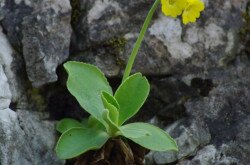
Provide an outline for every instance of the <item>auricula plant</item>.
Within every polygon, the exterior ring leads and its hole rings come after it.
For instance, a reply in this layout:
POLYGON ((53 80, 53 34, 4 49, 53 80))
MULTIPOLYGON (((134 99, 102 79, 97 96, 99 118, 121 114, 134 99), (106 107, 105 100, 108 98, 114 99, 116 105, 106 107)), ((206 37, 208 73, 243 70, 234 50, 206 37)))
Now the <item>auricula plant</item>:
POLYGON ((162 3, 162 10, 165 15, 175 17, 182 14, 184 24, 190 22, 194 22, 200 16, 200 12, 204 9, 204 3, 199 0, 156 0, 148 14, 128 61, 123 77, 122 82, 116 91, 113 92, 104 74, 96 67, 92 65, 80 62, 71 61, 64 64, 64 67, 68 74, 67 87, 69 91, 77 100, 83 109, 84 109, 91 115, 87 120, 79 121, 67 118, 60 121, 57 125, 57 130, 62 134, 56 146, 56 152, 60 159, 68 159, 76 157, 90 150, 100 149, 110 138, 115 138, 124 137, 148 149, 158 151, 179 151, 176 142, 170 137, 168 133, 153 125, 145 123, 139 122, 127 124, 124 125, 125 122, 136 114, 144 103, 150 91, 150 86, 147 79, 141 73, 137 73, 130 75, 131 70, 145 33, 155 11, 160 3, 162 3))

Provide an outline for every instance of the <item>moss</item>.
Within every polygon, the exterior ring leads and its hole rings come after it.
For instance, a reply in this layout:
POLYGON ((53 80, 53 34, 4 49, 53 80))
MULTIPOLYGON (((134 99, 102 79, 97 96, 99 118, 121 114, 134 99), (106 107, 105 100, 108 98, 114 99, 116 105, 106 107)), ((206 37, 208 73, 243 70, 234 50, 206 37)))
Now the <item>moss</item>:
POLYGON ((127 41, 125 38, 121 37, 122 38, 113 38, 106 41, 105 42, 93 45, 92 45, 86 49, 70 54, 70 57, 73 58, 80 56, 84 56, 88 54, 88 52, 98 51, 100 48, 100 50, 104 49, 107 54, 111 55, 115 58, 116 62, 116 64, 122 68, 125 68, 126 64, 126 62, 124 59, 120 58, 120 56, 123 52, 127 43, 127 41))
POLYGON ((42 93, 40 89, 36 88, 30 88, 32 89, 28 89, 27 94, 28 98, 28 102, 29 102, 32 108, 36 109, 36 111, 44 111, 44 110, 46 106, 46 102, 42 94, 40 93, 42 93))
POLYGON ((243 40, 245 38, 245 34, 249 33, 250 31, 250 2, 248 2, 246 8, 246 12, 243 13, 242 16, 245 22, 243 26, 240 30, 240 34, 242 38, 243 36, 243 40))
POLYGON ((240 33, 241 37, 245 37, 243 36, 248 33, 249 31, 250 33, 250 13, 245 12, 245 13, 242 14, 242 16, 245 21, 244 26, 240 29, 240 33))
POLYGON ((127 45, 127 40, 126 39, 122 37, 123 38, 113 38, 105 42, 104 45, 111 46, 113 48, 118 50, 119 51, 123 51, 125 47, 126 43, 127 45))
POLYGON ((80 0, 70 0, 71 5, 72 9, 71 19, 71 23, 73 27, 74 28, 77 24, 79 20, 79 18, 81 14, 80 4, 80 0))
POLYGON ((106 47, 108 47, 109 51, 109 53, 113 55, 115 57, 117 65, 118 65, 122 68, 125 68, 126 64, 126 61, 125 61, 119 57, 119 53, 120 55, 124 50, 127 43, 127 40, 126 39, 122 37, 123 38, 113 38, 105 42, 104 45, 106 47))
POLYGON ((243 20, 244 18, 244 23, 241 29, 240 30, 240 37, 241 41, 244 46, 244 49, 242 50, 243 54, 247 55, 245 56, 247 57, 242 56, 243 60, 243 61, 248 62, 249 65, 250 57, 250 47, 249 49, 250 45, 250 2, 248 2, 246 7, 246 11, 242 14, 243 20), (244 59, 248 59, 249 60, 244 60, 244 59))

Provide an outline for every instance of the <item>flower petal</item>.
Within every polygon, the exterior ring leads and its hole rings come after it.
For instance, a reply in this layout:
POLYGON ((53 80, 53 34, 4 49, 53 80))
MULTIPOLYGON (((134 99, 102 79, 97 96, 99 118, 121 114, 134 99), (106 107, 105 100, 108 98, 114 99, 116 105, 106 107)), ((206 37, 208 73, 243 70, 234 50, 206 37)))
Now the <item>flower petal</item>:
POLYGON ((184 10, 182 16, 183 23, 186 24, 190 22, 195 22, 197 18, 201 17, 200 16, 200 12, 205 8, 204 2, 203 2, 200 0, 187 0, 188 4, 184 10))
POLYGON ((166 16, 170 16, 175 18, 179 15, 181 15, 186 5, 187 1, 188 0, 161 0, 162 6, 162 11, 166 16))

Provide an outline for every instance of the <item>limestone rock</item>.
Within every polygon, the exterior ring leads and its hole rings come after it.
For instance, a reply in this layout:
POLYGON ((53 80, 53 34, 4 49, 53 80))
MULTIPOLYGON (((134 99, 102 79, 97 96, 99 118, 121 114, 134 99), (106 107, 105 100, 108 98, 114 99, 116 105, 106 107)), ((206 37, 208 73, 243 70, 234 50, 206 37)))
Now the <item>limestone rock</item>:
POLYGON ((22 42, 21 44, 22 36, 22 27, 21 25, 24 17, 32 13, 32 8, 29 6, 25 4, 26 3, 22 1, 18 1, 12 0, 10 1, 2 0, 1 7, 0 5, 1 20, 1 24, 4 30, 4 31, 8 37, 8 39, 10 43, 15 50, 20 53, 22 52, 22 42))
POLYGON ((12 95, 10 91, 10 90, 7 78, 3 70, 3 68, 1 64, 0 66, 0 109, 4 109, 8 108, 11 101, 12 95))
POLYGON ((23 37, 22 41, 23 47, 23 53, 26 65, 26 68, 29 79, 32 82, 33 86, 40 86, 44 84, 49 82, 53 82, 57 80, 56 70, 57 66, 66 60, 69 54, 69 48, 71 33, 70 18, 70 14, 71 8, 68 0, 63 2, 55 0, 53 1, 43 1, 33 9, 32 15, 27 16, 23 19, 22 26, 22 31, 23 37))
MULTIPOLYGON (((121 75, 125 66, 126 62, 134 44, 147 13, 153 2, 152 0, 146 1, 139 0, 135 2, 133 1, 126 1, 126 4, 122 1, 98 0, 91 4, 90 1, 80 1, 80 11, 84 11, 86 12, 81 14, 76 21, 80 23, 75 26, 75 40, 73 40, 74 49, 72 51, 76 53, 75 57, 73 59, 89 62, 95 64, 109 76, 111 77, 121 75), (111 70, 111 66, 116 69, 111 70)), ((141 71, 148 74, 155 74, 168 73, 169 69, 168 51, 163 42, 154 37, 147 34, 138 58, 141 60, 136 60, 135 71, 141 71), (155 47, 155 49, 151 49, 151 47, 155 47)))
POLYGON ((3 32, 1 26, 0 28, 0 46, 1 44, 0 51, 0 63, 3 67, 6 75, 9 86, 8 88, 5 88, 6 91, 9 87, 10 89, 12 95, 11 97, 11 101, 16 103, 19 100, 23 97, 25 90, 26 85, 25 74, 25 69, 23 68, 24 64, 24 62, 20 56, 11 46, 7 37, 3 32))
MULTIPOLYGON (((217 165, 228 164, 235 164, 244 165, 249 163, 250 145, 249 141, 250 119, 250 86, 249 33, 250 3, 246 0, 217 1, 205 0, 206 8, 197 23, 184 26, 179 18, 175 19, 164 16, 159 7, 147 32, 132 72, 142 71, 149 78, 151 85, 151 95, 136 119, 147 121, 166 129, 176 140, 180 148, 180 153, 162 152, 150 152, 147 158, 146 164, 164 164, 168 163, 182 165, 212 164, 217 165)), ((46 120, 48 114, 28 111, 25 106, 19 110, 14 106, 16 102, 25 102, 19 98, 26 95, 25 91, 27 87, 32 88, 28 81, 35 87, 41 89, 48 102, 40 107, 47 106, 46 110, 48 110, 56 120, 66 116, 79 118, 80 108, 71 96, 64 95, 67 91, 64 83, 66 79, 65 73, 59 74, 60 80, 58 87, 46 85, 57 80, 56 70, 58 66, 68 58, 69 50, 71 54, 70 60, 79 60, 97 65, 110 79, 112 85, 116 86, 122 73, 130 53, 149 9, 154 1, 135 0, 71 0, 72 12, 69 0, 39 0, 35 1, 27 0, 0 0, 0 74, 0 156, 1 164, 63 164, 63 161, 58 160, 53 150, 56 139, 54 122, 46 120), (71 23, 74 33, 71 39, 71 23), (9 109, 11 105, 16 112, 9 109), (72 13, 72 22, 70 23, 71 11, 72 13)), ((30 108, 35 111, 39 110, 30 108)))
POLYGON ((65 162, 60 160, 55 156, 54 148, 55 144, 55 131, 53 122, 45 121, 40 117, 45 115, 43 115, 35 112, 31 112, 23 110, 18 111, 17 113, 9 109, 0 109, 0 128, 1 132, 0 139, 0 161, 2 165, 6 165, 10 164, 17 165, 23 165, 44 164, 46 165, 55 164, 59 165, 65 162))
MULTIPOLYGON (((204 146, 210 142, 211 136, 207 127, 203 124, 196 121, 190 121, 185 120, 181 121, 178 121, 172 125, 168 128, 167 127, 167 132, 169 132, 171 136, 175 139, 179 148, 179 152, 153 152, 152 156, 155 163, 158 164, 162 164, 171 163, 189 156, 195 155, 199 147, 200 147, 204 146)), ((146 158, 149 159, 151 158, 146 158)))
POLYGON ((57 80, 56 67, 66 60, 69 54, 69 47, 71 35, 71 27, 70 23, 71 17, 71 8, 69 0, 60 1, 56 0, 50 0, 34 2, 25 0, 14 0, 12 1, 6 1, 2 3, 2 9, 3 13, 2 24, 4 30, 8 37, 10 43, 15 50, 20 53, 23 54, 26 66, 27 75, 32 84, 37 87, 57 80))
POLYGON ((210 165, 214 163, 215 161, 216 154, 217 150, 216 149, 213 145, 209 145, 209 146, 204 147, 202 150, 198 151, 195 157, 191 160, 190 165, 194 164, 199 165, 197 164, 204 165, 210 165))
POLYGON ((180 161, 177 165, 215 165, 230 165, 232 164, 243 165, 238 159, 230 157, 225 155, 225 148, 228 148, 228 146, 224 146, 218 149, 214 146, 213 145, 209 145, 198 151, 196 155, 193 159, 189 160, 180 161))
MULTIPOLYGON (((241 13, 245 11, 246 0, 230 2, 220 0, 216 2, 205 0, 206 10, 202 12, 201 17, 196 24, 192 24, 185 26, 182 24, 180 19, 175 19, 164 16, 160 10, 155 15, 143 42, 134 66, 134 72, 140 71, 145 74, 156 75, 165 75, 174 73, 178 73, 184 75, 190 73, 202 72, 206 69, 213 68, 221 65, 225 65, 234 58, 236 53, 240 49, 237 32, 242 26, 244 20, 241 13)), ((153 1, 145 1, 139 0, 135 2, 131 1, 124 2, 119 0, 98 0, 93 3, 89 1, 74 1, 79 2, 78 7, 75 13, 80 12, 73 22, 79 22, 74 26, 75 34, 72 41, 72 52, 76 54, 72 59, 88 62, 96 65, 100 68, 109 76, 118 76, 122 73, 129 55, 137 37, 141 26, 153 1), (111 70, 111 66, 116 69, 111 70)))

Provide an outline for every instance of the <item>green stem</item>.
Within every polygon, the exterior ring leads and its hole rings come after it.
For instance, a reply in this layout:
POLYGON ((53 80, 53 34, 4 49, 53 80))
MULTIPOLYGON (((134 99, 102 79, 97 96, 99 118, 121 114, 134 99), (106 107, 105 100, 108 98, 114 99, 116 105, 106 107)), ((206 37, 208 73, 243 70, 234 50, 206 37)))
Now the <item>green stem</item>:
POLYGON ((154 13, 158 6, 160 2, 160 0, 156 0, 153 5, 148 14, 145 20, 139 35, 133 49, 131 54, 128 60, 127 66, 126 66, 123 77, 122 81, 123 81, 129 76, 135 59, 140 47, 146 31, 147 31, 147 29, 150 23, 154 13))

